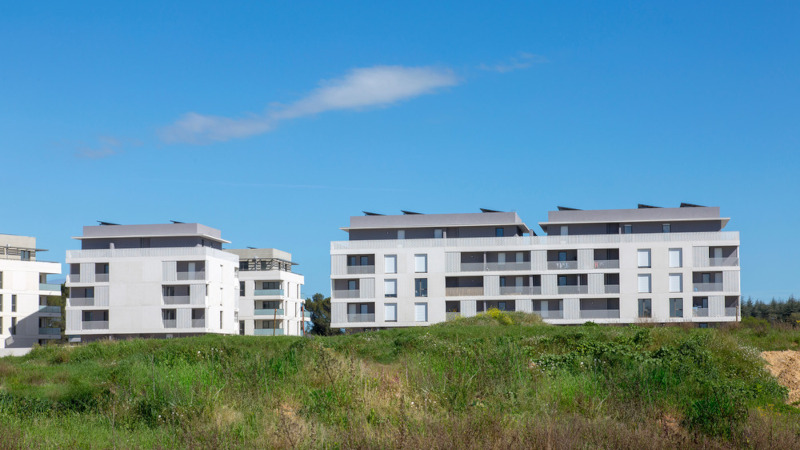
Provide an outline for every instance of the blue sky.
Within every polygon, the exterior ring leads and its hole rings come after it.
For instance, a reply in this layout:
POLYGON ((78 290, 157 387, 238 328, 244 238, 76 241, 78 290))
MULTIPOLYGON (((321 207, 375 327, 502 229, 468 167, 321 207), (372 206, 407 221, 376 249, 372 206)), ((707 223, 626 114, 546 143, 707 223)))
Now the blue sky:
POLYGON ((10 2, 0 6, 0 130, 3 168, 0 185, 5 201, 0 232, 38 236, 39 246, 50 249, 45 259, 63 262, 65 250, 80 247, 71 237, 99 219, 123 224, 194 220, 220 229, 233 246, 278 247, 292 253, 306 279, 305 294, 329 291, 329 241, 347 239, 341 227, 363 210, 395 214, 401 209, 432 213, 479 211, 479 207, 516 211, 532 226, 558 204, 587 209, 635 207, 638 202, 670 207, 685 202, 719 206, 732 219, 726 229, 741 231, 742 295, 768 299, 800 293, 798 176, 800 136, 800 5, 796 2, 375 2, 96 2, 10 2))

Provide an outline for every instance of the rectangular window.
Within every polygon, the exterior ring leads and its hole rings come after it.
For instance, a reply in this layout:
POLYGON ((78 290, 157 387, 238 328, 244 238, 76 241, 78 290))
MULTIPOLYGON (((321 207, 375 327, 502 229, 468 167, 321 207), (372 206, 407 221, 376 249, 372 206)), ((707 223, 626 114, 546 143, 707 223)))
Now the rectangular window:
POLYGON ((415 254, 415 273, 427 273, 427 254, 415 254))
POLYGON ((443 229, 434 229, 434 238, 438 239, 443 238, 443 229))
POLYGON ((427 278, 416 278, 415 281, 415 297, 427 297, 427 278))
POLYGON ((31 252, 28 250, 21 250, 20 253, 20 259, 24 261, 29 261, 31 256, 31 252))
POLYGON ((245 283, 244 281, 240 281, 239 286, 240 284, 239 295, 241 296, 245 296, 245 283))
POLYGON ((651 268, 651 254, 650 249, 639 249, 637 253, 638 255, 638 268, 651 268))
POLYGON ((427 314, 427 303, 415 303, 415 322, 427 322, 428 319, 427 314))
POLYGON ((397 303, 388 303, 384 305, 385 315, 385 322, 397 322, 397 303))
POLYGON ((638 274, 638 293, 651 293, 651 274, 638 274))
POLYGON ((678 318, 683 317, 683 298, 669 298, 669 313, 671 318, 678 318))
POLYGON ((623 234, 631 234, 632 232, 632 225, 628 224, 626 224, 622 226, 622 230, 623 234))
POLYGON ((523 252, 516 252, 515 256, 515 260, 517 263, 521 263, 524 262, 524 256, 523 252))
POLYGON ((16 331, 17 319, 16 317, 12 317, 11 320, 11 325, 10 334, 12 335, 16 335, 16 331))
POLYGON ((671 231, 671 225, 669 224, 662 224, 662 232, 665 233, 670 233, 671 231))
POLYGON ((501 264, 505 264, 506 262, 506 254, 504 253, 498 253, 498 263, 501 264))
POLYGON ((3 272, 0 272, 0 289, 4 288, 3 287, 3 272))
POLYGON ((563 236, 567 236, 568 234, 568 226, 561 226, 560 229, 560 234, 563 236))
POLYGON ((4 295, 0 294, 0 312, 2 312, 3 308, 3 296, 4 295))
POLYGON ((397 233, 397 238, 398 240, 402 240, 405 239, 405 230, 398 230, 397 233))
POLYGON ((223 311, 220 311, 219 316, 219 328, 222 329, 223 329, 223 311))
POLYGON ((358 280, 349 280, 347 281, 348 285, 348 290, 351 291, 357 290, 359 289, 358 284, 358 280))
POLYGON ((365 266, 369 265, 369 257, 367 256, 361 256, 360 259, 360 264, 361 266, 365 266))
POLYGON ((17 312, 17 295, 12 294, 11 299, 11 312, 17 312))
POLYGON ((641 318, 652 318, 651 303, 651 299, 639 299, 638 302, 639 306, 638 317, 641 318))
POLYGON ((388 279, 384 280, 385 290, 385 297, 390 298, 397 298, 397 279, 388 279))
POLYGON ((669 268, 677 268, 682 267, 682 249, 678 248, 669 249, 669 268))
POLYGON ((248 265, 249 265, 248 261, 240 261, 239 264, 239 270, 243 271, 247 271, 248 269, 248 265))
POLYGON ((384 257, 385 273, 397 273, 397 255, 385 255, 384 257))
POLYGON ((504 229, 501 227, 499 227, 495 229, 495 236, 498 237, 504 237, 504 229))
POLYGON ((682 274, 669 274, 669 292, 673 293, 676 292, 682 292, 682 274))

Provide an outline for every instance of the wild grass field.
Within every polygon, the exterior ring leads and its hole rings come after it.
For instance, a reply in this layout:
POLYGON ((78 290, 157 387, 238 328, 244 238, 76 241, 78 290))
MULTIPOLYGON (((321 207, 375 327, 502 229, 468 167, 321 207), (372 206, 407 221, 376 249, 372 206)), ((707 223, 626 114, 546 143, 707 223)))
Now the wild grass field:
POLYGON ((38 348, 25 357, 0 359, 0 448, 187 448, 202 447, 225 448, 642 448, 702 447, 707 448, 800 448, 800 408, 786 404, 787 392, 764 368, 761 350, 798 349, 800 332, 755 321, 720 329, 695 329, 675 327, 559 327, 542 324, 537 316, 493 311, 489 314, 424 328, 402 329, 320 338, 217 336, 164 340, 138 340, 94 343, 80 346, 38 348))

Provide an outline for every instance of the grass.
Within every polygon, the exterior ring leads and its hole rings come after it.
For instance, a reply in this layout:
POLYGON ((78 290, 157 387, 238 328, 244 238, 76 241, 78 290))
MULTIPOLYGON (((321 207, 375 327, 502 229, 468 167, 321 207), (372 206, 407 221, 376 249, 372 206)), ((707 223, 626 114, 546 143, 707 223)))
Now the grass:
POLYGON ((81 346, 38 348, 25 357, 0 359, 0 447, 222 447, 393 448, 624 447, 797 447, 800 442, 800 410, 784 404, 786 390, 764 371, 759 351, 797 347, 800 332, 790 329, 777 330, 747 321, 739 326, 705 330, 674 327, 559 327, 544 325, 537 316, 491 311, 487 314, 425 328, 399 329, 324 338, 213 336, 179 339, 99 342, 81 346))

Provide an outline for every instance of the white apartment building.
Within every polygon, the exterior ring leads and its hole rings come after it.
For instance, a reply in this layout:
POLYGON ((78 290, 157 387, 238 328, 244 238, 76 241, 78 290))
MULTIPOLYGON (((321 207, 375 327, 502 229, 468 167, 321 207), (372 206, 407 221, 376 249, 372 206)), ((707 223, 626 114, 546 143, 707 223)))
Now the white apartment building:
POLYGON ((238 257, 239 307, 239 333, 244 335, 273 336, 289 335, 296 336, 303 336, 306 322, 310 321, 310 313, 304 311, 304 303, 301 290, 305 278, 301 275, 292 271, 292 267, 297 264, 291 261, 291 254, 277 249, 249 249, 225 249, 238 257))
POLYGON ((50 284, 47 279, 48 275, 61 273, 61 264, 53 262, 37 261, 37 254, 44 251, 36 248, 36 241, 34 237, 0 234, 0 356, 21 355, 28 352, 34 344, 44 345, 47 341, 61 338, 60 329, 55 322, 60 321, 61 311, 60 306, 47 306, 47 296, 61 296, 61 286, 57 284, 50 284))
POLYGON ((168 224, 138 225, 103 224, 83 227, 83 235, 75 238, 81 241, 81 250, 67 251, 66 259, 69 269, 67 284, 69 295, 66 310, 66 334, 71 342, 90 341, 100 338, 165 337, 189 336, 208 333, 236 334, 239 328, 237 315, 238 283, 235 272, 239 262, 238 257, 221 249, 226 240, 222 239, 220 230, 195 223, 175 223, 168 224))
POLYGON ((692 322, 701 325, 738 320, 740 299, 739 232, 722 231, 729 219, 721 217, 719 208, 683 204, 678 208, 659 208, 642 205, 635 209, 585 211, 560 207, 558 211, 550 211, 546 222, 539 223, 545 235, 537 236, 515 213, 486 210, 472 214, 427 214, 379 215, 372 213, 350 218, 349 240, 331 242, 332 327, 357 329, 430 325, 459 316, 471 316, 492 308, 536 313, 552 324, 578 324, 590 321, 603 324, 692 322))

